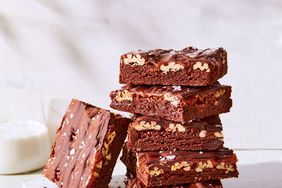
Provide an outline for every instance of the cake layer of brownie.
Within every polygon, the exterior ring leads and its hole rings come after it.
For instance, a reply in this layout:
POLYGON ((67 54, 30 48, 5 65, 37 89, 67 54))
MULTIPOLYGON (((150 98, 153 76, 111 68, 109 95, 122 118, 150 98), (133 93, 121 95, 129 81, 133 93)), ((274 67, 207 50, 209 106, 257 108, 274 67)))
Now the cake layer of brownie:
POLYGON ((206 86, 215 83, 220 78, 224 76, 227 72, 227 52, 222 48, 215 48, 199 49, 192 47, 188 47, 179 51, 158 49, 146 51, 141 50, 133 52, 127 53, 121 56, 120 65, 120 74, 119 78, 121 84, 146 85, 172 85, 195 86, 206 86))
MULTIPOLYGON (((194 183, 186 184, 176 185, 164 186, 160 186, 157 188, 223 188, 223 187, 220 180, 210 180, 212 181, 207 181, 194 183)), ((126 187, 127 188, 146 188, 146 186, 137 178, 129 172, 127 172, 126 187)))
POLYGON ((222 179, 234 177, 238 177, 238 173, 236 165, 237 158, 233 151, 225 148, 215 151, 198 152, 194 151, 171 151, 149 152, 142 152, 138 153, 128 150, 125 145, 121 159, 125 164, 131 173, 136 173, 136 177, 147 187, 164 186, 169 186, 175 184, 195 183, 201 181, 205 181, 222 179))
POLYGON ((60 126, 57 131, 54 145, 50 157, 44 170, 43 175, 60 187, 65 188, 73 187, 80 188, 92 187, 103 188, 107 188, 111 178, 112 172, 126 136, 128 126, 130 120, 119 115, 116 115, 108 111, 77 100, 73 99, 70 104, 60 126))
POLYGON ((232 105, 232 101, 230 97, 231 93, 231 86, 227 86, 218 83, 208 86, 200 87, 168 86, 141 86, 125 85, 122 89, 111 92, 110 96, 112 101, 110 106, 115 109, 132 113, 159 117, 178 122, 188 122, 195 119, 221 114, 229 111, 232 105))
POLYGON ((194 120, 192 122, 183 124, 163 119, 150 116, 141 116, 134 118, 134 121, 129 125, 128 132, 128 146, 130 150, 137 151, 144 151, 185 150, 215 150, 219 149, 223 147, 223 134, 221 122, 219 116, 211 116, 211 117, 194 120))

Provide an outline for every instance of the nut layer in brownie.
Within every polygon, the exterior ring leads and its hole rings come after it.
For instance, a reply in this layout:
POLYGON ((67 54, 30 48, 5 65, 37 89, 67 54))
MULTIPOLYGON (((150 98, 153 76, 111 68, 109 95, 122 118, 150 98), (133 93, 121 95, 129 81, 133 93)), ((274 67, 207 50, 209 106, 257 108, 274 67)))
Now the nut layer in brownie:
MULTIPOLYGON (((223 187, 220 180, 210 180, 212 181, 208 181, 193 183, 177 185, 163 186, 157 188, 223 188, 223 187)), ((127 171, 127 175, 126 188, 146 188, 146 186, 139 180, 128 172, 127 171)))
POLYGON ((141 116, 134 118, 134 121, 129 125, 128 132, 128 145, 127 145, 130 150, 141 152, 146 151, 162 151, 166 150, 170 151, 175 150, 215 150, 219 149, 223 147, 223 132, 221 122, 219 116, 211 116, 211 117, 194 120, 192 122, 183 124, 163 119, 150 116, 141 116))
POLYGON ((221 114, 229 111, 232 105, 232 101, 230 97, 231 93, 231 86, 227 86, 218 83, 208 86, 202 87, 172 86, 141 86, 125 85, 121 90, 112 91, 110 95, 112 101, 110 106, 115 109, 132 113, 158 117, 178 122, 188 122, 195 119, 221 114))
POLYGON ((237 158, 233 151, 225 148, 215 151, 177 151, 143 152, 139 152, 137 153, 129 150, 125 145, 121 159, 132 174, 136 173, 136 177, 147 187, 164 186, 176 185, 179 184, 194 183, 202 181, 216 180, 234 177, 238 177, 238 173, 236 164, 237 158))
POLYGON ((70 104, 61 124, 56 133, 56 138, 50 157, 44 170, 44 176, 56 184, 60 187, 65 188, 73 187, 80 188, 93 187, 106 188, 111 179, 112 172, 126 136, 127 129, 130 122, 130 120, 119 115, 116 115, 108 111, 77 100, 73 99, 70 104))
POLYGON ((192 47, 188 47, 179 51, 158 49, 146 51, 141 50, 133 52, 127 53, 121 56, 120 63, 120 83, 124 84, 143 85, 172 85, 195 86, 204 86, 212 84, 227 73, 227 53, 225 49, 221 48, 215 48, 199 49, 192 47))

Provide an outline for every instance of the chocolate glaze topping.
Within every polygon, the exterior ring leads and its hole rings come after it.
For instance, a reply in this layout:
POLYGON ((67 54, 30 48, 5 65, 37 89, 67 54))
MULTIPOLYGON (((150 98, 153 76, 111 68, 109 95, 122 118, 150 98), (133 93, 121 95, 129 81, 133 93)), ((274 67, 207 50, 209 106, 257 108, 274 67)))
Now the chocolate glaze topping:
POLYGON ((94 107, 86 103, 81 102, 77 100, 72 100, 67 112, 63 118, 60 128, 57 131, 55 144, 49 160, 44 171, 44 175, 61 187, 86 187, 90 185, 95 181, 94 172, 99 173, 100 168, 96 168, 96 166, 103 158, 99 151, 101 149, 104 138, 107 132, 111 115, 109 111, 94 107))
POLYGON ((159 67, 162 65, 166 65, 170 62, 175 62, 184 66, 191 66, 188 64, 198 61, 203 61, 209 63, 210 66, 221 66, 221 64, 225 64, 227 60, 227 54, 226 50, 220 47, 221 48, 215 48, 199 49, 192 47, 188 47, 178 51, 170 49, 168 50, 163 49, 147 50, 149 51, 139 50, 134 52, 130 52, 125 54, 121 56, 121 61, 128 56, 126 55, 128 54, 139 55, 143 58, 145 59, 145 64, 151 64, 155 65, 159 67))
MULTIPOLYGON (((143 97, 163 97, 165 93, 170 93, 175 96, 176 96, 180 99, 189 99, 189 97, 194 96, 198 94, 203 94, 203 93, 211 91, 211 92, 222 88, 222 89, 227 88, 230 90, 231 88, 230 86, 222 85, 217 82, 218 83, 216 83, 212 85, 202 87, 198 87, 178 86, 142 86, 126 85, 122 87, 122 90, 127 90, 134 95, 140 96, 143 97)), ((114 98, 115 94, 115 91, 111 93, 111 97, 114 98)))

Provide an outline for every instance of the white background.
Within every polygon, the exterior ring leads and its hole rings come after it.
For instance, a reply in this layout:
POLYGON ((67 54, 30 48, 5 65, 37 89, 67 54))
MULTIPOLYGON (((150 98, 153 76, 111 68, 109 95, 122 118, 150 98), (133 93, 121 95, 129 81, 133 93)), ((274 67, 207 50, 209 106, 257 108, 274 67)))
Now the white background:
POLYGON ((125 0, 115 1, 105 0, 101 1, 89 0, 80 1, 72 0, 24 0, 2 0, 0 4, 0 87, 4 90, 15 88, 20 88, 38 91, 45 97, 64 97, 68 98, 77 97, 102 107, 109 108, 109 92, 120 87, 118 83, 118 67, 120 54, 136 49, 170 48, 181 49, 190 45, 201 48, 222 46, 226 48, 229 54, 229 73, 221 82, 233 86, 233 96, 234 104, 231 113, 222 115, 226 138, 226 145, 230 147, 245 149, 255 148, 282 149, 282 120, 281 116, 282 98, 282 1, 253 0, 247 1, 241 0, 233 1, 229 0, 197 1, 180 0, 176 1, 170 0, 141 1, 125 0))

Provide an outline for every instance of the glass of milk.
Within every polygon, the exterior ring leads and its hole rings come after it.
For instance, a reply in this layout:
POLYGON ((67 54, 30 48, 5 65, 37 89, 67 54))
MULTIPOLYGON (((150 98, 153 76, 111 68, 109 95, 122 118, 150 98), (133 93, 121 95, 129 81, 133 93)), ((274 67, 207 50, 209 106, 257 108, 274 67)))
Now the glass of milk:
POLYGON ((0 159, 0 174, 14 174, 23 173, 39 169, 44 166, 47 161, 51 148, 48 134, 48 130, 46 126, 41 96, 33 92, 22 90, 12 90, 10 91, 0 91, 0 152, 1 150, 0 159))

